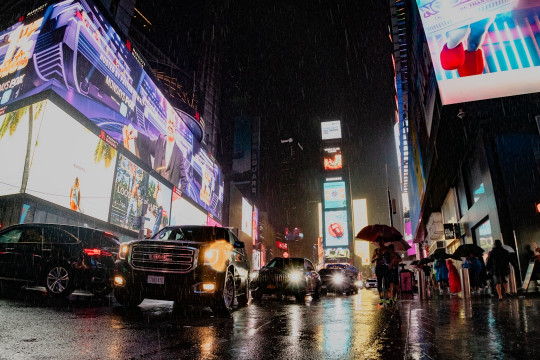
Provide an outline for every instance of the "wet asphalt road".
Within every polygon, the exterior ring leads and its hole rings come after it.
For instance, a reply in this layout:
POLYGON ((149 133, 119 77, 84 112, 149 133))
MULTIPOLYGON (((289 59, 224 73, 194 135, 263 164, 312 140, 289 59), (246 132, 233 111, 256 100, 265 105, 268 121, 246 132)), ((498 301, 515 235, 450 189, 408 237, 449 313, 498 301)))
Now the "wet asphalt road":
POLYGON ((235 311, 230 318, 215 318, 209 310, 189 312, 188 317, 177 312, 171 302, 146 300, 134 311, 128 312, 111 298, 101 301, 83 293, 77 293, 65 300, 51 299, 40 291, 4 292, 0 300, 0 359, 424 359, 540 359, 540 298, 512 298, 500 303, 491 298, 475 298, 467 302, 458 298, 438 297, 421 302, 411 297, 401 300, 397 310, 378 307, 376 293, 372 290, 362 290, 357 296, 327 296, 318 301, 307 300, 305 304, 297 304, 293 298, 282 300, 267 298, 235 311))

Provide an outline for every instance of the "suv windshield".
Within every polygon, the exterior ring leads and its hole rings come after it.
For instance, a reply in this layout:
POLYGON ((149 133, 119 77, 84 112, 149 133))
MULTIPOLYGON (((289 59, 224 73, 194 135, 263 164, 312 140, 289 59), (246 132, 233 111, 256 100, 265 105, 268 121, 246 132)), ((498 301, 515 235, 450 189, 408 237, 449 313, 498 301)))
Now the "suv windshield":
POLYGON ((304 260, 302 259, 293 259, 277 258, 273 258, 267 266, 269 268, 281 268, 290 267, 299 268, 303 268, 304 264, 304 260))
POLYGON ((220 229, 211 227, 193 227, 191 228, 187 227, 183 228, 177 227, 169 227, 163 229, 153 236, 152 239, 159 240, 176 240, 185 241, 206 242, 215 240, 219 238, 225 239, 225 236, 220 229))

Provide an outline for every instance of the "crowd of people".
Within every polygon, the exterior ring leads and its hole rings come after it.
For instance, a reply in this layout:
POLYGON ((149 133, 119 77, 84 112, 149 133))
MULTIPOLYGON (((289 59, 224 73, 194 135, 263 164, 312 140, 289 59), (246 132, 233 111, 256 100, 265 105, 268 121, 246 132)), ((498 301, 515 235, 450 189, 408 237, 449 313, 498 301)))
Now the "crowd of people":
MULTIPOLYGON (((517 270, 517 259, 511 256, 511 253, 504 249, 500 240, 495 240, 493 249, 488 254, 486 263, 483 256, 476 256, 471 251, 463 262, 462 267, 468 270, 469 282, 472 295, 489 292, 489 284, 493 289, 493 293, 497 293, 499 301, 503 300, 504 296, 510 297, 515 295, 509 288, 510 263, 517 270)), ((451 259, 447 259, 439 258, 434 261, 433 268, 428 264, 424 264, 420 266, 430 283, 429 285, 432 289, 437 290, 442 296, 448 290, 451 295, 455 296, 462 290, 461 285, 461 278, 458 270, 451 259)))
POLYGON ((403 261, 397 252, 396 252, 393 243, 386 246, 383 239, 379 238, 377 242, 379 247, 374 250, 372 258, 372 263, 375 263, 375 273, 377 278, 377 282, 379 295, 379 305, 389 305, 393 304, 397 301, 397 297, 399 282, 399 276, 398 265, 403 261))

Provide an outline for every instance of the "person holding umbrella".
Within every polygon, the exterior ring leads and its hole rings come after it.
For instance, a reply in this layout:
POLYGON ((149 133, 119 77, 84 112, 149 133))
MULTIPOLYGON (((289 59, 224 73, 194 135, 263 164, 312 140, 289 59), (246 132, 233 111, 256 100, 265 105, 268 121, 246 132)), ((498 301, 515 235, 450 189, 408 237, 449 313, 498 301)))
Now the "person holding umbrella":
POLYGON ((436 273, 436 280, 439 286, 440 291, 440 295, 443 295, 444 291, 448 286, 449 278, 449 273, 444 259, 443 258, 439 258, 435 260, 434 266, 436 273))
POLYGON ((494 245, 493 249, 489 252, 487 264, 487 268, 490 272, 496 285, 496 290, 499 298, 499 302, 503 300, 502 291, 502 287, 503 285, 507 296, 510 296, 509 289, 508 279, 510 259, 510 254, 502 246, 501 240, 498 239, 494 241, 494 245))
POLYGON ((482 266, 478 258, 471 252, 465 260, 463 264, 463 268, 469 269, 469 277, 471 289, 471 293, 473 294, 477 292, 481 286, 480 274, 482 269, 482 266))
POLYGON ((375 271, 377 279, 378 290, 380 299, 378 304, 382 305, 385 303, 384 294, 384 288, 387 291, 386 296, 386 304, 389 305, 390 303, 389 297, 391 296, 389 289, 389 274, 390 254, 387 248, 384 244, 384 240, 381 236, 376 240, 379 247, 374 250, 371 262, 376 264, 375 271))

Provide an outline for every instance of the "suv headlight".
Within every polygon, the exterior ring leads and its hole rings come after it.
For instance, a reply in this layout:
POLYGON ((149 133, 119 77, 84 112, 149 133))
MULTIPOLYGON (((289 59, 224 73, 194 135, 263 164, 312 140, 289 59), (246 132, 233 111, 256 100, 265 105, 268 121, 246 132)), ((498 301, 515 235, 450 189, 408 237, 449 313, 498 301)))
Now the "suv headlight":
POLYGON ((126 259, 129 253, 130 246, 127 244, 122 244, 119 249, 118 256, 119 259, 124 260, 126 259))
POLYGON ((288 276, 290 281, 294 283, 299 283, 302 278, 302 273, 299 271, 293 271, 288 274, 288 276))
POLYGON ((342 284, 344 280, 344 276, 343 275, 338 273, 333 276, 333 281, 334 283, 340 285, 338 284, 342 284))
POLYGON ((207 249, 204 253, 204 264, 207 265, 213 265, 217 263, 218 259, 218 250, 216 249, 207 249))

